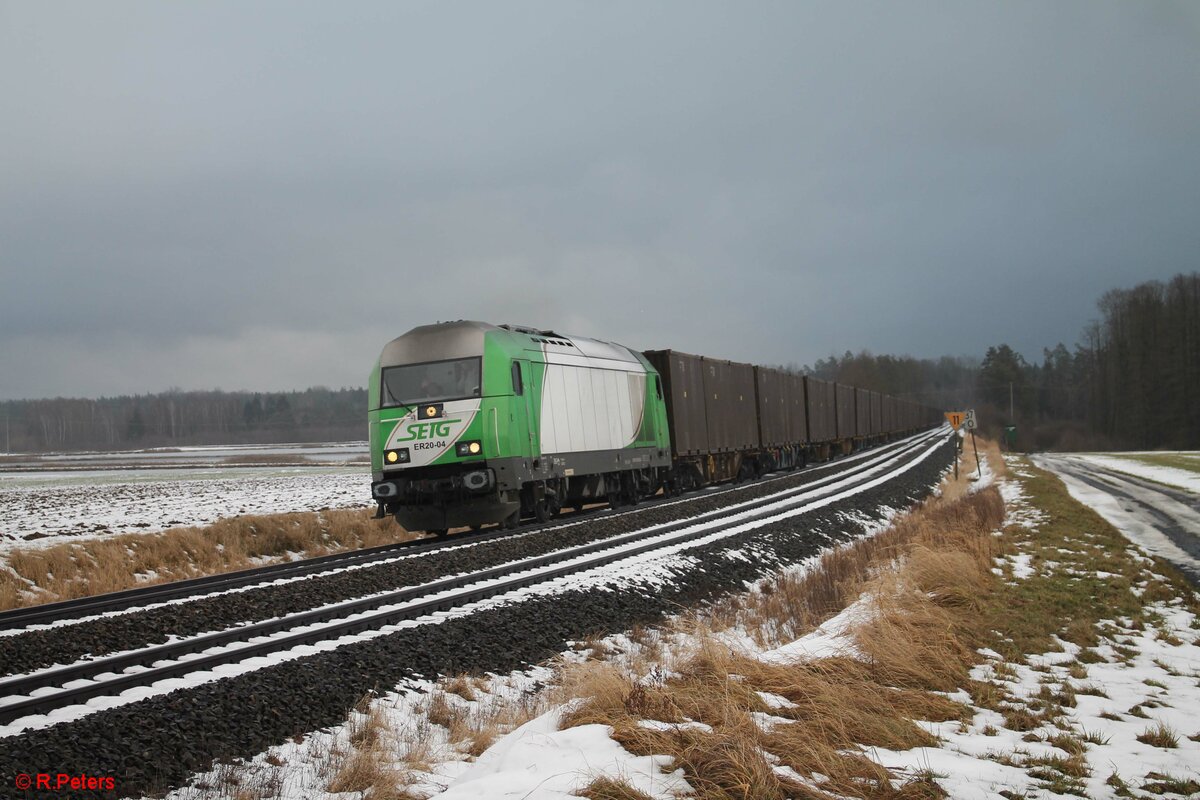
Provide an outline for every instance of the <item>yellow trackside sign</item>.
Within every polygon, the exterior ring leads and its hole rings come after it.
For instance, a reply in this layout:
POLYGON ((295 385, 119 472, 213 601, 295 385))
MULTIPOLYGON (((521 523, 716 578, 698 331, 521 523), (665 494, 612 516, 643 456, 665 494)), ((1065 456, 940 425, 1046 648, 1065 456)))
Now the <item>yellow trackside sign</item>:
POLYGON ((956 431, 960 428, 966 419, 968 413, 964 411, 953 411, 951 412, 945 412, 945 418, 952 426, 956 431))

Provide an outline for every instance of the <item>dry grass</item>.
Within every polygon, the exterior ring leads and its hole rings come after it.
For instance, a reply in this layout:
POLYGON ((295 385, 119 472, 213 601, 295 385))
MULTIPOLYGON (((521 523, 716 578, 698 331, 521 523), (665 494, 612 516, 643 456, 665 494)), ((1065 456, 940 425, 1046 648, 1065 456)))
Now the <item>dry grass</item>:
POLYGON ((370 798, 397 798, 407 796, 402 794, 398 779, 392 772, 390 757, 376 749, 355 750, 342 760, 335 773, 327 785, 327 790, 334 793, 349 792, 369 793, 370 798))
POLYGON ((889 531, 826 554, 812 570, 766 583, 760 591, 728 599, 680 621, 678 628, 701 642, 692 654, 671 664, 672 677, 657 681, 634 678, 638 672, 600 659, 562 667, 560 698, 588 698, 567 715, 563 725, 600 724, 612 726, 614 738, 633 753, 670 755, 702 800, 735 798, 944 797, 931 776, 920 776, 897 788, 886 770, 863 755, 862 746, 902 749, 935 744, 933 738, 911 720, 960 720, 965 709, 937 693, 968 685, 980 631, 973 622, 995 584, 990 568, 1004 545, 993 533, 1003 521, 1003 504, 995 487, 975 493, 946 491, 900 519, 889 531), (873 613, 857 630, 855 644, 865 659, 829 658, 790 664, 769 664, 733 651, 714 634, 735 625, 749 631, 765 647, 793 640, 861 596, 869 597, 873 613), (792 707, 768 708, 759 691, 786 697, 792 707), (785 765, 807 780, 799 783, 776 772, 772 765, 785 765), (673 724, 666 731, 638 724, 647 719, 673 724), (763 713, 774 719, 762 725, 763 713))
POLYGON ((472 701, 476 699, 476 686, 469 676, 463 675, 459 675, 446 682, 444 691, 457 695, 467 701, 472 701))
POLYGON ((956 614, 938 606, 935 601, 920 591, 920 584, 907 581, 903 570, 895 576, 886 576, 875 583, 879 591, 871 599, 875 614, 855 631, 855 641, 858 648, 871 662, 879 676, 887 685, 941 691, 952 691, 966 684, 969 668, 979 658, 967 643, 969 626, 961 613, 956 614))
MULTIPOLYGON (((1111 539, 1067 500, 1060 484, 1043 475, 1022 482, 1038 507, 1048 511, 1051 520, 1037 530, 1011 529, 997 537, 1005 509, 995 487, 972 493, 966 463, 958 479, 885 532, 829 553, 805 573, 778 579, 681 619, 667 631, 631 630, 634 652, 614 652, 597 636, 576 647, 587 660, 559 664, 556 689, 523 707, 491 708, 486 690, 467 676, 451 677, 429 695, 422 712, 460 754, 477 755, 494 739, 554 704, 576 699, 563 725, 611 725, 614 738, 635 755, 669 755, 702 800, 741 798, 944 798, 933 774, 919 774, 900 785, 863 751, 869 746, 898 750, 937 744, 914 720, 967 720, 968 710, 941 694, 965 687, 976 705, 1001 712, 1007 727, 1059 749, 1055 755, 1021 758, 1019 764, 1047 790, 1078 793, 1089 773, 1086 746, 1104 742, 1099 734, 1062 729, 1065 713, 1090 686, 1046 681, 1037 697, 1014 700, 1004 679, 1017 675, 1010 662, 995 662, 992 681, 971 681, 968 670, 981 659, 976 648, 988 646, 1020 664, 1024 654, 1052 650, 1059 636, 1086 646, 1070 677, 1086 679, 1085 655, 1110 635, 1093 621, 1119 614, 1144 625, 1155 624, 1130 589, 1149 575, 1126 557, 1120 539, 1111 539), (733 650, 719 634, 735 624, 770 648, 796 639, 860 598, 869 612, 852 633, 859 658, 836 657, 788 664, 766 663, 733 650), (1009 584, 992 572, 998 558, 1019 548, 1038 561, 1068 561, 1073 570, 1103 570, 1117 576, 1101 581, 1065 577, 1065 570, 1042 569, 1033 577, 1009 584), (791 705, 780 709, 767 704, 759 692, 777 694, 791 705), (686 634, 687 650, 671 646, 676 634, 686 634), (667 724, 645 727, 646 719, 667 724)), ((620 780, 595 780, 579 794, 602 800, 641 800, 641 795, 620 780)), ((364 755, 358 763, 345 759, 345 786, 366 786, 373 768, 364 755)), ((430 737, 416 732, 396 745, 412 770, 430 737)), ((1147 730, 1142 741, 1168 748, 1179 736, 1161 726, 1147 730)), ((1176 581, 1167 573, 1155 595, 1173 591, 1176 581)), ((990 462, 997 473, 1003 466, 997 452, 990 462)), ((981 453, 996 450, 990 443, 980 442, 981 453)), ((370 733, 350 735, 371 742, 370 733)))
POLYGON ((610 777, 599 777, 577 792, 576 796, 590 800, 652 800, 649 795, 636 789, 621 781, 615 781, 610 777))
POLYGON ((626 783, 606 777, 599 777, 593 781, 585 788, 576 793, 576 795, 591 800, 653 800, 650 796, 630 786, 626 783))
MULTIPOLYGON (((346 792, 370 800, 419 800, 420 796, 411 792, 411 776, 393 762, 397 739, 384 712, 372 706, 369 694, 357 704, 342 735, 317 734, 308 739, 301 759, 311 764, 322 789, 331 792, 346 792)), ((211 775, 189 788, 188 796, 201 800, 271 800, 282 796, 289 767, 286 761, 273 754, 268 754, 260 761, 238 761, 216 764, 211 775)), ((324 794, 315 787, 307 787, 315 794, 324 794)))
POLYGON ((230 456, 223 459, 221 463, 229 465, 262 465, 266 464, 273 465, 308 464, 315 463, 307 456, 298 454, 294 455, 280 453, 276 454, 247 454, 230 456))
POLYGON ((701 624, 720 630, 736 626, 746 630, 761 646, 772 647, 792 641, 846 607, 881 568, 896 561, 905 561, 907 579, 938 596, 938 605, 976 607, 991 577, 992 559, 1001 553, 1003 544, 997 537, 980 535, 997 529, 1003 522, 1004 504, 994 486, 973 494, 949 492, 946 488, 970 483, 960 473, 960 480, 944 482, 944 491, 898 519, 890 529, 829 552, 809 571, 763 583, 760 593, 748 596, 738 595, 717 603, 705 613, 701 624))
MULTIPOLYGON (((462 675, 446 680, 430 692, 420 710, 428 724, 443 728, 447 744, 452 752, 470 758, 478 757, 501 736, 529 721, 547 710, 549 701, 545 695, 528 695, 513 699, 489 694, 480 682, 462 675)), ((421 743, 410 740, 406 745, 411 749, 421 743)), ((421 732, 416 731, 417 739, 421 732)))
POLYGON ((220 520, 208 526, 178 528, 151 534, 128 534, 32 549, 14 549, 7 558, 9 570, 0 570, 0 610, 105 593, 134 587, 226 572, 290 560, 297 554, 309 557, 391 543, 414 538, 391 519, 373 520, 370 510, 344 509, 313 512, 242 516, 220 520))
POLYGON ((1114 457, 1138 461, 1151 466, 1163 466, 1200 473, 1200 454, 1192 453, 1177 453, 1149 454, 1133 455, 1125 453, 1110 453, 1114 457))
POLYGON ((318 773, 325 777, 325 787, 328 792, 337 793, 347 792, 356 793, 373 800, 416 800, 416 796, 406 788, 412 783, 409 773, 396 764, 395 755, 398 745, 396 732, 390 726, 386 715, 380 707, 373 705, 371 694, 360 700, 348 720, 343 749, 341 740, 335 741, 327 753, 317 753, 318 773))
MULTIPOLYGON (((1105 740, 1098 734, 1062 728, 1065 713, 1090 686, 1046 681, 1035 698, 1014 699, 1005 680, 1017 675, 1009 662, 996 662, 991 681, 972 681, 968 670, 981 659, 976 649, 986 645, 1019 663, 1023 653, 1050 651, 1059 637, 1083 646, 1085 655, 1111 635, 1093 622, 1118 612, 1139 624, 1155 625, 1129 590, 1146 579, 1140 566, 1122 566, 1123 545, 1100 534, 1085 540, 1069 531, 1098 530, 1090 518, 1082 521, 1055 481, 1042 475, 1022 482, 1038 507, 1050 511, 1051 521, 1037 530, 1011 529, 997 537, 1005 509, 995 487, 972 493, 968 464, 962 464, 959 481, 944 483, 941 494, 896 521, 889 531, 830 552, 805 573, 777 579, 683 618, 667 631, 631 630, 634 652, 618 652, 597 635, 576 647, 587 659, 559 665, 555 692, 522 707, 489 707, 489 693, 468 675, 445 679, 421 707, 426 723, 440 733, 406 732, 395 746, 406 769, 420 769, 420 759, 435 760, 428 740, 448 741, 461 757, 479 754, 496 738, 554 704, 574 699, 563 725, 611 725, 614 738, 635 755, 669 755, 702 800, 741 798, 944 798, 933 774, 919 774, 900 785, 863 751, 867 746, 898 750, 937 745, 932 736, 912 720, 967 720, 967 709, 942 694, 965 687, 976 705, 1001 712, 1007 727, 1058 749, 1055 755, 1021 758, 1018 764, 1050 791, 1079 792, 1089 772, 1085 749, 1105 740), (747 631, 762 645, 772 647, 796 639, 853 602, 862 600, 867 612, 852 634, 859 658, 836 657, 788 664, 766 663, 732 650, 719 634, 732 625, 747 631), (1039 562, 1072 561, 1074 570, 1104 570, 1118 577, 1094 584, 1045 569, 1019 583, 1007 583, 991 571, 998 558, 1019 548, 1039 562), (759 692, 781 696, 791 705, 780 709, 767 704, 759 692), (688 640, 687 650, 669 643, 688 640), (646 719, 667 724, 647 728, 646 719)), ((361 745, 342 758, 335 788, 374 794, 369 782, 386 770, 372 763, 372 735, 369 713, 350 725, 350 740, 361 745)), ((609 800, 641 800, 642 795, 622 781, 601 777, 579 792, 580 796, 609 800)), ((1168 748, 1179 736, 1160 725, 1147 730, 1142 741, 1168 748)), ((1174 581, 1169 575, 1151 586, 1153 597, 1174 592, 1174 581)), ((1069 673, 1077 682, 1087 678, 1083 655, 1069 673)), ((989 462, 998 473, 1003 463, 996 452, 989 462)), ((994 453, 994 444, 980 442, 981 452, 994 453)))
POLYGON ((1178 747, 1178 735, 1169 726, 1159 721, 1155 726, 1149 728, 1141 734, 1136 737, 1138 741, 1157 747, 1164 748, 1174 748, 1178 747))
POLYGON ((969 434, 963 442, 963 450, 959 462, 959 477, 957 481, 950 479, 944 482, 941 488, 943 497, 948 500, 955 500, 967 493, 975 482, 979 473, 979 460, 983 460, 998 478, 1006 477, 1007 471, 1000 449, 996 442, 978 437, 973 445, 969 434), (975 459, 977 447, 979 459, 975 459))
POLYGON ((700 798, 757 797, 822 797, 810 787, 779 776, 771 765, 780 762, 804 776, 820 774, 828 777, 823 789, 846 796, 894 796, 887 771, 858 752, 861 745, 901 749, 935 744, 933 738, 910 719, 958 719, 961 707, 933 693, 893 689, 883 684, 871 666, 843 658, 787 665, 769 664, 730 652, 728 648, 710 639, 682 669, 679 676, 658 685, 638 681, 613 664, 590 662, 564 670, 564 692, 590 698, 565 718, 564 725, 610 724, 615 739, 636 755, 670 754, 700 798), (778 693, 795 707, 769 709, 756 692, 778 693), (638 724, 643 718, 677 724, 669 730, 649 729, 638 724), (768 727, 758 725, 753 714, 768 713, 777 719, 768 727))

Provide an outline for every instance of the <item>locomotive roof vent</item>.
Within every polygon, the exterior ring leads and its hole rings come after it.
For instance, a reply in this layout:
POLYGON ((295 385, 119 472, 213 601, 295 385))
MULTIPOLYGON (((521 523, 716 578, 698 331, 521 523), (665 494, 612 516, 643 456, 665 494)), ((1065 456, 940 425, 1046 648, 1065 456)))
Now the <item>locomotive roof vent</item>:
POLYGON ((531 335, 535 335, 540 332, 536 329, 525 326, 507 324, 503 324, 498 327, 511 331, 531 335))
POLYGON ((501 324, 500 328, 514 332, 528 334, 536 343, 556 345, 567 347, 577 347, 572 342, 551 330, 541 330, 519 325, 505 324, 501 324))

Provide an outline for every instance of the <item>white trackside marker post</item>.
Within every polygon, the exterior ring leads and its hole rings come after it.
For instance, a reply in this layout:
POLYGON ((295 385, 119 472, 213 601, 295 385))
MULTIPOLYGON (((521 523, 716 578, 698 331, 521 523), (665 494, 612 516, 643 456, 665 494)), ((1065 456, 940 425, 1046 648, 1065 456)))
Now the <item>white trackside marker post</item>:
POLYGON ((977 425, 976 417, 974 409, 968 409, 966 413, 964 424, 966 429, 970 431, 974 453, 977 464, 978 475, 977 480, 982 479, 982 469, 978 454, 975 432, 977 425))

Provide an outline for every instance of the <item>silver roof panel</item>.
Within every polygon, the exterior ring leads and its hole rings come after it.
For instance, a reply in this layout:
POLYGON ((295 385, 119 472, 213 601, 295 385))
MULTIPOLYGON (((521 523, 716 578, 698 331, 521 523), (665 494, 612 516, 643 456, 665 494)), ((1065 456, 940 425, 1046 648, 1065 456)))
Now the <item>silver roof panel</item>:
POLYGON ((498 327, 487 323, 464 320, 416 327, 385 345, 380 356, 380 368, 410 364, 470 357, 483 355, 485 335, 498 327))

